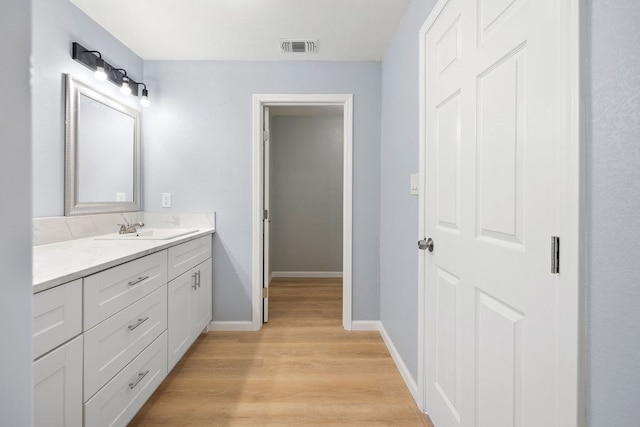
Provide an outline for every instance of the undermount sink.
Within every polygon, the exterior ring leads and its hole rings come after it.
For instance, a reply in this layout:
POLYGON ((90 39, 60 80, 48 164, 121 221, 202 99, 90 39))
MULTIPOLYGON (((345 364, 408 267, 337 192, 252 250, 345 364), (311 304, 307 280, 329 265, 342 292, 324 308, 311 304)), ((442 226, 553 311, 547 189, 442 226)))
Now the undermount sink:
POLYGON ((167 240, 198 232, 198 229, 141 229, 136 232, 123 234, 116 233, 95 237, 96 240, 167 240))

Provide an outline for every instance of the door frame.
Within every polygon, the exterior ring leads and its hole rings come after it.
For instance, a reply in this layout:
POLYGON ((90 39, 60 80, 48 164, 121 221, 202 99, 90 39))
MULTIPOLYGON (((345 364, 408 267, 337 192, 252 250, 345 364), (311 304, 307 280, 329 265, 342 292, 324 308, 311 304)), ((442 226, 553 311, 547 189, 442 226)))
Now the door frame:
MULTIPOLYGON (((560 386, 558 392, 561 425, 571 427, 585 425, 586 418, 585 281, 585 233, 584 229, 586 206, 585 201, 586 187, 583 96, 582 89, 584 75, 581 66, 585 61, 581 52, 583 36, 582 32, 585 27, 585 9, 580 0, 563 0, 561 4, 561 17, 565 33, 561 43, 563 63, 563 85, 562 126, 560 139, 560 195, 559 208, 560 214, 559 231, 562 242, 560 250, 561 270, 559 299, 562 308, 560 330, 560 386)), ((426 107, 426 86, 424 77, 427 57, 425 50, 425 36, 450 0, 438 0, 419 32, 419 171, 421 189, 426 188, 425 166, 426 134, 424 115, 426 107)), ((426 318, 425 265, 425 255, 421 254, 419 258, 418 315, 418 404, 423 412, 428 413, 428 403, 426 399, 427 346, 425 322, 426 318)), ((419 239, 425 238, 426 219, 424 190, 419 192, 419 239)))
POLYGON ((344 330, 352 330, 352 267, 353 191, 353 94, 253 94, 253 128, 252 132, 253 172, 252 251, 252 330, 257 331, 262 327, 262 295, 264 260, 262 243, 263 225, 263 133, 264 107, 281 106, 342 106, 344 119, 343 130, 343 306, 342 310, 344 330))

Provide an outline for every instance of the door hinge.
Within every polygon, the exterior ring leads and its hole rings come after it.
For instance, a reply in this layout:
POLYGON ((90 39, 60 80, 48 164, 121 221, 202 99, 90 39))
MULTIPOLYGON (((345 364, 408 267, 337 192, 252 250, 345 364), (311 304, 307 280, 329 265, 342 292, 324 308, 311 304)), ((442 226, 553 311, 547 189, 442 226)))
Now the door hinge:
POLYGON ((551 236, 551 274, 559 274, 560 270, 560 238, 557 236, 551 236))
POLYGON ((264 211, 263 209, 263 220, 268 220, 269 218, 269 212, 266 208, 264 211))
POLYGON ((269 288, 263 287, 262 290, 262 299, 265 299, 269 297, 269 288))
POLYGON ((263 142, 267 142, 269 139, 269 131, 265 130, 263 132, 263 142))

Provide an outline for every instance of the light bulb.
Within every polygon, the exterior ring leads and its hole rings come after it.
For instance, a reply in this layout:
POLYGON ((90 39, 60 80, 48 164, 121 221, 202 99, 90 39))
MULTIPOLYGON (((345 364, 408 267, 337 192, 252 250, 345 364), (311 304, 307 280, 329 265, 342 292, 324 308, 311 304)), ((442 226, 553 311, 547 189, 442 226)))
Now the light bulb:
POLYGON ((101 59, 103 58, 99 58, 98 57, 96 70, 94 74, 96 79, 99 81, 106 81, 107 79, 107 75, 104 68, 104 61, 101 59))
POLYGON ((148 98, 148 90, 146 88, 142 89, 142 96, 140 100, 140 104, 144 107, 148 107, 150 104, 150 102, 148 98))
POLYGON ((121 93, 125 95, 130 95, 131 93, 131 89, 129 85, 129 80, 125 75, 122 79, 121 93))

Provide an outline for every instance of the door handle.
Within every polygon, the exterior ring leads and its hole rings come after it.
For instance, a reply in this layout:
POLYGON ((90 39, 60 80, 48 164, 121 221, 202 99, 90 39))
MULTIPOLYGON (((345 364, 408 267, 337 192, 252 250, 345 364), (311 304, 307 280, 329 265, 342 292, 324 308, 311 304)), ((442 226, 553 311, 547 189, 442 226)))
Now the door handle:
POLYGON ((432 238, 424 238, 426 239, 419 240, 418 243, 418 249, 423 250, 428 250, 429 252, 433 252, 434 248, 434 242, 432 238))

